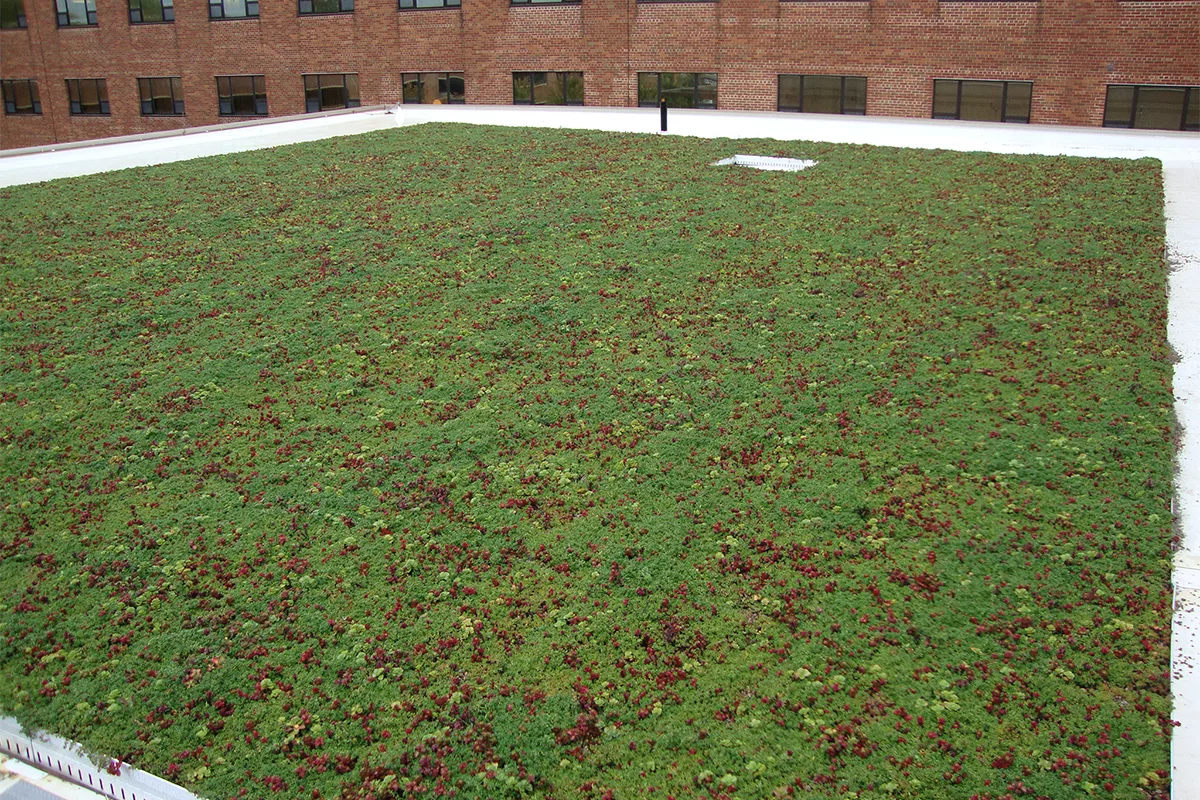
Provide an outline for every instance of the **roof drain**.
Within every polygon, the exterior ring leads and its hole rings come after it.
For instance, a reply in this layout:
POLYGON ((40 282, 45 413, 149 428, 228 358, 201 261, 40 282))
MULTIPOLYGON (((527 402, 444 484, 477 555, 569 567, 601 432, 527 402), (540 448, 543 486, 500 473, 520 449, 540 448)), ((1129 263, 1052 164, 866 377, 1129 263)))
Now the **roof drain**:
POLYGON ((713 162, 712 166, 734 165, 769 171, 799 171, 816 165, 818 161, 791 158, 762 156, 738 154, 728 158, 713 162))

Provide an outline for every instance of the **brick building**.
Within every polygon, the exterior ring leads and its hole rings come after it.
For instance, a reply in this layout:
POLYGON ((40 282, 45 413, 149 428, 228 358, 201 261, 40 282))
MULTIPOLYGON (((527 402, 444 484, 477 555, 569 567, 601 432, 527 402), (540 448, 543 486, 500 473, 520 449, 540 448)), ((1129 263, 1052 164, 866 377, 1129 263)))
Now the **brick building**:
POLYGON ((1196 130, 1200 127, 1200 0, 953 0, 717 0, 709 2, 450 0, 0 0, 0 68, 6 109, 0 117, 0 148, 13 148, 351 106, 398 102, 577 103, 599 106, 655 105, 665 96, 671 105, 762 111, 799 111, 1196 130))

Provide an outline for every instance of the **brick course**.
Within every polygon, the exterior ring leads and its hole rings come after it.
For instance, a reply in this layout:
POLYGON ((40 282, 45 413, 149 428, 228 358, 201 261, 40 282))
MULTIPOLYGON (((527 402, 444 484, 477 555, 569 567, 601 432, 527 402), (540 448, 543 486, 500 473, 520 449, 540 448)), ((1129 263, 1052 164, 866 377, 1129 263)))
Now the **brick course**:
POLYGON ((42 116, 0 115, 0 149, 219 123, 215 75, 264 74, 271 115, 304 112, 303 73, 358 72, 362 105, 400 102, 402 72, 464 71, 468 103, 511 104, 511 72, 533 70, 583 70, 587 106, 635 106, 638 71, 718 72, 718 106, 723 109, 775 111, 778 73, 862 75, 868 78, 867 114, 930 117, 934 77, 1033 80, 1032 123, 1101 125, 1106 83, 1200 85, 1200 0, 1050 0, 1015 2, 908 0, 738 0, 638 3, 633 0, 591 0, 555 6, 510 6, 508 0, 463 0, 463 8, 399 11, 394 0, 357 0, 353 14, 299 16, 296 0, 261 0, 258 19, 209 21, 206 0, 175 0, 175 23, 130 25, 126 0, 97 0, 98 27, 57 28, 54 0, 24 0, 28 29, 0 29, 0 77, 37 80, 43 108, 42 116), (181 76, 187 113, 183 117, 141 117, 136 77, 181 76), (70 117, 64 80, 106 77, 112 112, 108 117, 70 117))

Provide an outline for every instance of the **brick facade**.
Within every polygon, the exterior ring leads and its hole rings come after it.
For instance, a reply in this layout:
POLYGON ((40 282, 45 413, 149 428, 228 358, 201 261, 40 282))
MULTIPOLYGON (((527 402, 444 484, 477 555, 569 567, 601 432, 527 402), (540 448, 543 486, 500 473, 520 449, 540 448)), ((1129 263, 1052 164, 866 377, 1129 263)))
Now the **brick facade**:
POLYGON ((1200 85, 1200 0, 1028 0, 1024 2, 908 0, 734 0, 640 3, 630 0, 587 0, 571 5, 510 6, 509 0, 464 0, 462 9, 399 11, 395 0, 358 0, 353 14, 300 16, 296 0, 261 0, 259 19, 209 21, 206 0, 176 0, 174 23, 130 25, 126 0, 97 0, 98 27, 57 28, 54 0, 23 0, 28 28, 0 30, 0 77, 37 80, 43 111, 41 116, 0 115, 0 149, 220 123, 215 75, 265 74, 270 114, 286 115, 304 112, 303 72, 358 72, 363 105, 400 102, 402 72, 464 71, 468 103, 511 104, 511 72, 534 70, 583 70, 587 106, 636 106, 638 71, 718 73, 720 109, 775 111, 778 73, 862 75, 868 77, 867 114, 930 117, 934 77, 1033 80, 1032 123, 1101 125, 1107 83, 1200 85), (136 77, 182 76, 187 113, 181 117, 141 117, 136 77), (108 117, 70 116, 64 79, 106 77, 112 111, 108 117))

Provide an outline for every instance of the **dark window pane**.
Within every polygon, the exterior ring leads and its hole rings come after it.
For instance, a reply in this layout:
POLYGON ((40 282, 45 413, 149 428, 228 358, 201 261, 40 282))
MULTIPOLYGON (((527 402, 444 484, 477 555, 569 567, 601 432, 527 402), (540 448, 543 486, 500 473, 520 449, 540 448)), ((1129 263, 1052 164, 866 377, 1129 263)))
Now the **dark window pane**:
POLYGON ((1182 87, 1153 87, 1141 86, 1138 90, 1133 127, 1141 129, 1155 129, 1180 130, 1183 118, 1185 94, 1186 90, 1182 87))
POLYGON ((108 114, 108 101, 105 81, 91 79, 67 80, 69 98, 71 105, 71 114, 108 114))
POLYGON ((697 101, 696 106, 699 108, 716 108, 717 104, 717 75, 712 73, 705 73, 699 75, 696 82, 697 90, 697 101))
POLYGON ((958 118, 962 120, 999 122, 1003 120, 1003 98, 1004 82, 962 81, 961 99, 958 118))
POLYGON ((265 102, 263 80, 262 76, 233 76, 226 78, 218 78, 222 99, 222 114, 231 115, 258 115, 265 114, 265 102))
POLYGON ((584 102, 584 76, 582 72, 568 72, 566 80, 566 102, 569 104, 577 104, 582 105, 584 102))
POLYGON ((3 82, 3 95, 6 114, 41 114, 41 109, 40 99, 36 82, 31 80, 11 80, 3 82))
POLYGON ((154 113, 159 114, 169 114, 173 113, 173 105, 170 79, 151 79, 151 89, 154 113))
POLYGON ((317 75, 319 88, 319 110, 328 110, 346 107, 347 98, 345 88, 344 76, 335 74, 317 75))
POLYGON ((844 82, 843 113, 865 115, 866 105, 866 89, 867 81, 865 77, 845 77, 844 82))
POLYGON ((667 102, 668 108, 694 108, 696 104, 695 73, 661 73, 661 95, 667 102))
POLYGON ((1007 82, 1006 104, 1004 112, 1004 121, 1023 122, 1028 122, 1031 114, 1032 83, 1026 82, 1007 82))
POLYGON ((130 4, 131 16, 131 21, 144 22, 159 22, 166 21, 164 14, 164 3, 160 0, 131 0, 130 4), (136 15, 137 19, 133 19, 136 15))
POLYGON ((95 81, 87 80, 79 83, 79 97, 81 106, 86 113, 95 113, 99 107, 99 98, 97 89, 97 85, 95 81))
POLYGON ((420 73, 421 87, 421 96, 419 102, 426 104, 440 104, 444 102, 442 93, 442 89, 444 84, 444 77, 442 73, 420 73))
POLYGON ((654 106, 658 105, 658 85, 659 73, 638 73, 638 99, 640 105, 649 105, 654 106))
POLYGON ((1189 91, 1189 97, 1187 111, 1185 121, 1185 130, 1193 131, 1200 130, 1200 87, 1192 87, 1189 91))
POLYGON ((319 106, 320 110, 328 110, 342 108, 346 107, 346 100, 344 88, 340 83, 336 85, 322 86, 319 95, 319 106))
POLYGON ((564 105, 565 99, 562 73, 552 72, 534 72, 532 76, 533 103, 539 105, 564 105))
POLYGON ((420 87, 418 74, 412 73, 406 73, 402 75, 403 87, 403 101, 406 103, 415 103, 420 102, 420 87))
POLYGON ((1121 127, 1129 127, 1133 114, 1133 103, 1135 88, 1131 86, 1109 86, 1106 99, 1104 122, 1104 126, 1121 127))
POLYGON ((513 98, 514 104, 525 104, 529 103, 531 98, 530 77, 530 73, 513 73, 513 98))
POLYGON ((958 114, 958 81, 946 80, 934 80, 934 89, 933 117, 941 119, 955 119, 958 114))
POLYGON ((15 81, 11 83, 13 91, 13 99, 16 113, 32 113, 33 107, 33 101, 30 90, 30 83, 27 81, 15 81))
POLYGON ((836 76, 805 75, 803 85, 803 111, 807 113, 818 113, 841 114, 841 78, 836 76))
POLYGON ((26 21, 23 0, 0 0, 0 28, 22 28, 26 27, 26 21))
POLYGON ((341 11, 341 5, 340 0, 315 0, 312 4, 313 9, 313 13, 336 13, 341 11))
POLYGON ((347 106, 359 106, 359 87, 357 74, 345 74, 344 79, 346 98, 347 106))
POLYGON ((785 111, 799 111, 801 100, 801 75, 780 75, 778 91, 778 110, 785 111))
POLYGON ((449 96, 450 102, 459 103, 465 102, 465 82, 463 73, 449 73, 447 82, 449 91, 449 96))

